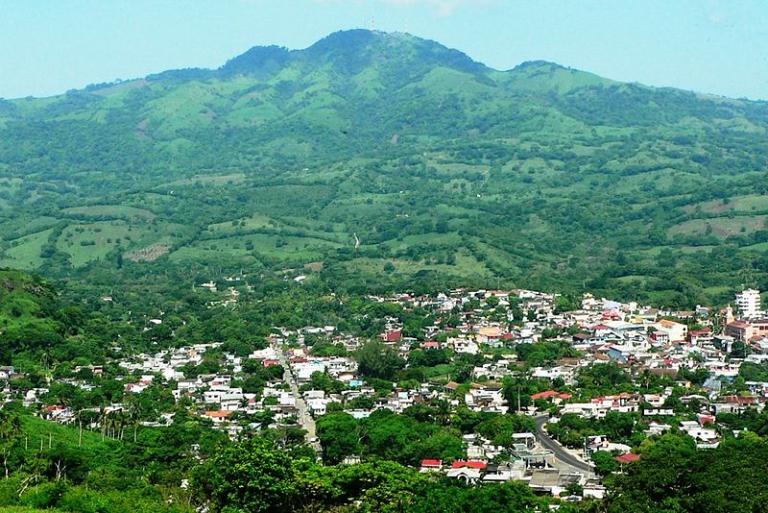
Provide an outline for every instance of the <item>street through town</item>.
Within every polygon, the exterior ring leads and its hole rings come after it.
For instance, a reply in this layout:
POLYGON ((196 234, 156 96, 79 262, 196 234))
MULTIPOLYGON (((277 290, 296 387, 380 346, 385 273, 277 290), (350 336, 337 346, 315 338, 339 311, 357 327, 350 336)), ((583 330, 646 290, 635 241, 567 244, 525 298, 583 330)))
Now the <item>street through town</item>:
POLYGON ((550 418, 546 415, 535 417, 536 429, 535 435, 539 444, 544 448, 551 451, 556 459, 563 464, 582 473, 593 474, 595 470, 591 465, 575 456, 549 435, 544 428, 544 426, 550 418))
POLYGON ((306 441, 317 450, 321 450, 316 440, 316 428, 314 419, 311 416, 306 403, 299 390, 297 379, 293 373, 287 357, 282 347, 277 344, 272 345, 284 370, 284 381, 289 384, 292 394, 295 398, 299 425, 306 431, 306 441))

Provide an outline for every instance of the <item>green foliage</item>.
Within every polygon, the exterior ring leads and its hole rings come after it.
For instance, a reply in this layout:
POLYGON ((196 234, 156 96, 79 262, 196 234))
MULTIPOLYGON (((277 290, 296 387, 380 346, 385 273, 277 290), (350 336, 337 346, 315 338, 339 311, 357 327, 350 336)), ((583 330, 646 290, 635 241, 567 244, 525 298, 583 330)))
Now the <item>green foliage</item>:
POLYGON ((578 383, 582 393, 589 394, 594 394, 609 393, 619 391, 631 391, 632 385, 632 379, 628 372, 624 370, 615 363, 603 363, 599 364, 594 364, 579 371, 578 378, 578 383))
POLYGON ((345 348, 339 344, 334 344, 327 342, 319 342, 311 345, 311 349, 312 355, 320 357, 329 357, 346 356, 347 352, 345 348))
POLYGON ((392 379, 397 371, 405 365, 405 361, 400 357, 395 349, 378 341, 372 341, 365 344, 355 353, 355 357, 358 363, 358 369, 361 376, 383 379, 392 379))
POLYGON ((308 383, 304 384, 300 389, 300 391, 315 390, 321 390, 329 394, 339 393, 347 388, 345 384, 332 378, 329 374, 320 371, 312 373, 312 374, 308 383))
POLYGON ((615 455, 607 451, 596 451, 590 456, 593 462, 597 473, 602 476, 606 476, 618 470, 619 468, 619 464, 615 459, 615 455))
POLYGON ((434 511, 482 513, 498 511, 514 513, 534 511, 543 504, 524 483, 510 483, 479 487, 465 487, 453 480, 438 480, 391 461, 324 467, 305 459, 295 459, 261 441, 243 441, 223 451, 209 463, 205 463, 197 470, 192 484, 197 502, 217 511, 335 511, 334 507, 356 502, 356 506, 339 510, 363 513, 430 512, 434 511))
POLYGON ((295 481, 295 471, 290 460, 270 447, 269 443, 263 440, 252 439, 241 446, 228 446, 219 451, 196 470, 193 485, 200 500, 205 500, 213 512, 279 512, 288 510, 300 492, 295 481))
POLYGON ((558 422, 548 424, 548 431, 563 444, 574 447, 583 447, 586 437, 597 435, 607 436, 611 441, 633 445, 638 445, 644 438, 643 431, 644 427, 639 421, 639 415, 632 413, 609 412, 603 419, 591 419, 583 418, 575 414, 564 414, 558 422))
POLYGON ((739 376, 741 377, 746 381, 768 382, 768 365, 762 365, 749 362, 743 362, 739 368, 739 376))
POLYGON ((326 464, 339 464, 345 457, 358 455, 361 449, 360 444, 360 438, 357 421, 349 414, 342 412, 335 412, 326 414, 318 419, 316 424, 317 428, 317 434, 321 444, 323 460, 326 464))
POLYGON ((678 435, 669 434, 645 444, 640 462, 629 465, 625 474, 616 480, 616 495, 610 499, 605 510, 611 513, 671 511, 683 513, 694 512, 715 513, 760 511, 766 499, 766 458, 768 454, 768 444, 758 437, 750 436, 723 441, 715 450, 696 451, 692 439, 678 435), (750 479, 741 479, 737 476, 750 475, 750 479))
POLYGON ((429 349, 423 350, 419 349, 411 350, 408 356, 408 365, 414 367, 434 367, 439 365, 448 363, 450 360, 450 356, 447 350, 443 349, 429 349))
POLYGON ((458 488, 453 484, 442 481, 435 483, 430 483, 426 490, 409 505, 407 511, 417 513, 428 513, 436 511, 448 513, 492 513, 496 512, 513 513, 531 512, 537 510, 541 503, 524 483, 516 482, 503 483, 498 485, 458 488))
POLYGON ((568 342, 562 341, 550 341, 531 344, 518 344, 515 349, 519 360, 524 362, 531 367, 539 367, 548 364, 553 364, 558 359, 566 357, 573 357, 578 356, 578 352, 568 342))
POLYGON ((512 434, 527 432, 531 433, 535 431, 535 423, 532 417, 519 414, 513 415, 493 415, 489 418, 480 422, 475 428, 477 433, 490 440, 493 444, 508 448, 512 448, 515 441, 512 434))
POLYGON ((11 364, 14 358, 22 359, 26 355, 32 356, 61 344, 68 333, 75 332, 82 320, 79 311, 74 308, 63 309, 59 304, 52 288, 40 279, 17 272, 0 270, 0 330, 3 342, 0 352, 0 363, 11 364))
POLYGON ((747 430, 762 436, 768 436, 768 411, 757 412, 754 408, 749 408, 740 414, 726 413, 721 413, 717 415, 717 423, 727 428, 733 430, 747 430))
POLYGON ((436 458, 450 461, 464 456, 465 452, 461 438, 450 429, 441 427, 431 423, 419 421, 405 415, 398 415, 386 410, 377 410, 369 417, 361 421, 362 425, 364 455, 386 460, 396 461, 401 463, 415 465, 423 458, 436 458))
POLYGON ((368 418, 357 421, 347 413, 340 412, 330 413, 318 419, 317 423, 318 435, 323 451, 323 458, 325 462, 335 463, 342 461, 345 456, 359 455, 367 459, 388 460, 415 466, 423 458, 436 458, 449 461, 463 457, 465 453, 460 433, 439 424, 444 419, 439 410, 427 408, 423 410, 409 407, 403 415, 395 414, 388 410, 376 410, 368 418))

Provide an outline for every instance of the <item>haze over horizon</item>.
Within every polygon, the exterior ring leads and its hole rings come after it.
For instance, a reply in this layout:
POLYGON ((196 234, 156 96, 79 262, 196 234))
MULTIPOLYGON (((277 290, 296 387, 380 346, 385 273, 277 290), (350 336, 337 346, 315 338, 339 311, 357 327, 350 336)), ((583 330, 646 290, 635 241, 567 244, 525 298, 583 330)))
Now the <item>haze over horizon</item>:
POLYGON ((96 83, 140 77, 170 69, 194 67, 214 68, 254 46, 275 44, 293 49, 304 48, 333 32, 354 28, 373 28, 389 32, 406 32, 452 47, 495 69, 509 69, 528 60, 546 60, 615 80, 672 87, 732 97, 768 100, 768 5, 755 0, 731 4, 714 0, 705 2, 683 1, 670 4, 655 0, 642 3, 589 1, 576 3, 554 0, 529 4, 491 0, 298 0, 285 6, 262 0, 238 0, 221 5, 189 0, 160 5, 144 0, 106 4, 83 0, 61 4, 45 2, 5 6, 0 25, 0 44, 14 51, 0 53, 0 97, 50 96, 96 83))

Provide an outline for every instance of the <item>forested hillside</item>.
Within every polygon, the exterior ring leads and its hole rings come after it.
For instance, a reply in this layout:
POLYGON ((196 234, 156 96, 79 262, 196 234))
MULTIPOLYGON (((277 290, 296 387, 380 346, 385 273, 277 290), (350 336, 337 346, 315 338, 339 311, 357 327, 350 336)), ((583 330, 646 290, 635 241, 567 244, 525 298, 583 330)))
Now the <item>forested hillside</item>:
POLYGON ((528 62, 508 71, 492 70, 459 52, 413 36, 357 30, 333 34, 304 50, 292 51, 276 47, 256 47, 215 70, 196 69, 169 71, 139 79, 92 86, 51 98, 0 101, 0 266, 38 270, 50 276, 87 277, 100 291, 135 276, 154 276, 155 285, 171 272, 191 278, 243 269, 292 269, 341 288, 361 290, 443 285, 506 285, 563 290, 588 289, 675 306, 724 301, 742 284, 768 288, 768 104, 614 82, 547 62, 528 62))

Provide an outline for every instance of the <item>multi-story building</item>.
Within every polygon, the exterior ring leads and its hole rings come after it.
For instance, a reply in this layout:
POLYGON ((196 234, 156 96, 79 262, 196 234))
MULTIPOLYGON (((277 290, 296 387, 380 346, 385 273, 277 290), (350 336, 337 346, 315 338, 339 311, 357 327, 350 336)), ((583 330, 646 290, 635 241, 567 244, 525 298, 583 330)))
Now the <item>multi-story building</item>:
POLYGON ((753 289, 748 289, 736 294, 735 301, 738 309, 742 317, 748 319, 760 317, 762 315, 761 306, 761 300, 760 291, 753 289))

